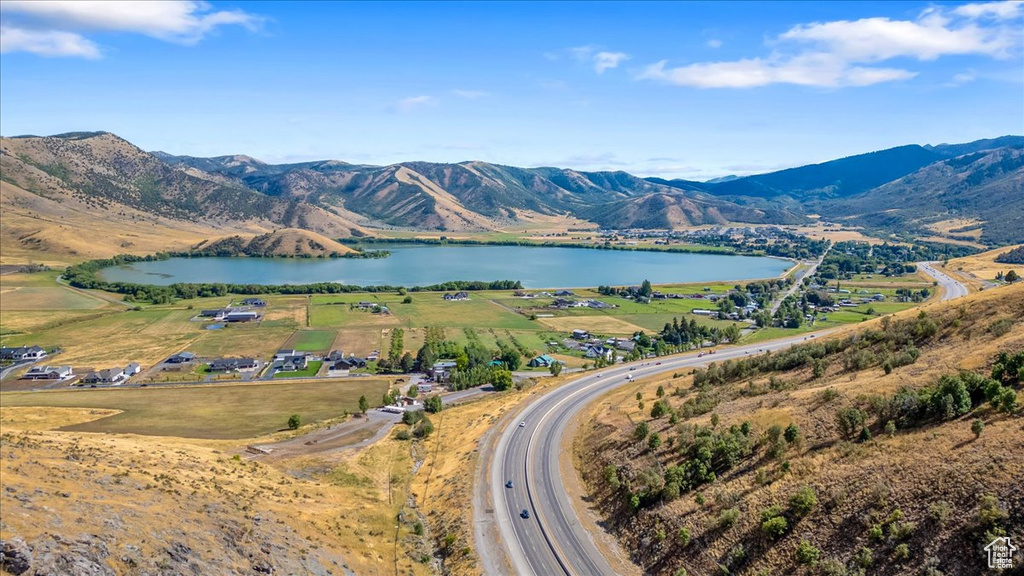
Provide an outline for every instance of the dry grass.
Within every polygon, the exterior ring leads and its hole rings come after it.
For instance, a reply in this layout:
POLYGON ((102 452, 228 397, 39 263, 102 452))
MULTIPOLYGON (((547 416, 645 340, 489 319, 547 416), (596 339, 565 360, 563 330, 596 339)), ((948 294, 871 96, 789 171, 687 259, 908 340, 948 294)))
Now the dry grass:
POLYGON ((974 284, 978 284, 978 279, 985 280, 993 280, 998 272, 1005 273, 1012 269, 1024 276, 1024 265, 1017 265, 994 262, 996 257, 1016 247, 1015 245, 991 250, 970 256, 950 260, 944 269, 948 272, 958 273, 961 277, 965 277, 974 284))
POLYGON ((618 335, 631 335, 644 329, 637 325, 613 316, 597 315, 581 316, 538 318, 540 323, 554 330, 564 332, 570 332, 575 329, 583 329, 595 334, 618 335))
MULTIPOLYGON (((749 394, 747 380, 719 388, 723 400, 714 410, 720 419, 719 429, 749 421, 757 438, 771 425, 797 424, 804 439, 784 455, 791 472, 779 474, 779 461, 764 456, 762 449, 699 491, 707 502, 699 505, 692 492, 670 503, 631 515, 619 510, 606 522, 624 548, 637 551, 635 557, 650 574, 671 574, 681 566, 693 573, 711 573, 721 563, 752 574, 763 568, 773 573, 814 573, 796 563, 794 553, 798 540, 807 539, 822 551, 822 558, 846 560, 863 545, 873 549, 875 562, 869 573, 914 574, 928 557, 939 557, 946 574, 966 573, 980 566, 972 555, 977 539, 969 533, 980 493, 994 493, 1018 520, 1024 503, 1018 481, 1024 474, 1024 450, 1020 417, 1006 417, 985 406, 960 419, 899 431, 893 439, 883 435, 862 445, 839 441, 834 416, 837 407, 862 402, 867 394, 890 394, 902 386, 919 387, 960 369, 984 370, 996 351, 1024 349, 1019 311, 1024 305, 1024 286, 989 291, 964 300, 926 306, 927 313, 943 327, 943 336, 924 348, 917 362, 886 375, 877 367, 849 375, 834 362, 823 380, 813 380, 805 370, 777 375, 790 384, 783 390, 749 394), (817 490, 820 506, 775 544, 760 536, 759 512, 771 505, 787 506, 789 496, 805 484, 817 490), (875 543, 867 537, 868 528, 898 510, 918 527, 908 541, 912 559, 902 563, 892 557, 897 542, 875 543), (1017 318, 1018 328, 999 338, 987 333, 987 326, 997 318, 1017 318), (954 511, 948 525, 939 526, 930 516, 929 507, 942 501, 954 511), (740 511, 737 525, 727 530, 715 528, 720 511, 734 506, 740 511), (694 543, 684 548, 674 536, 682 526, 690 531, 694 543), (972 418, 984 418, 986 427, 979 440, 970 432, 972 418), (732 557, 736 544, 744 544, 747 559, 738 564, 732 557), (821 393, 826 387, 837 391, 838 399, 824 402, 821 393), (669 536, 663 543, 654 536, 660 530, 669 536), (767 482, 758 481, 757 472, 766 472, 767 482), (885 503, 880 501, 879 487, 884 487, 885 503)), ((634 471, 677 463, 679 458, 665 445, 655 454, 628 438, 636 422, 644 420, 665 439, 679 434, 666 418, 650 421, 649 413, 659 384, 670 394, 679 386, 685 399, 692 394, 689 375, 674 379, 669 376, 629 385, 599 399, 581 419, 585 423, 575 445, 577 459, 599 511, 606 514, 611 509, 600 472, 608 462, 634 471), (635 394, 640 391, 646 406, 641 412, 635 394)), ((711 414, 703 414, 682 422, 711 426, 711 414)), ((767 375, 750 379, 764 388, 767 375)), ((670 397, 678 409, 681 398, 670 397)))
POLYGON ((68 410, 32 415, 29 409, 4 408, 0 412, 4 428, 0 469, 4 515, 0 538, 20 537, 37 546, 53 545, 53 534, 72 542, 82 534, 91 534, 110 549, 105 564, 117 573, 160 572, 161 567, 182 573, 250 573, 255 562, 264 560, 281 573, 344 572, 343 567, 360 574, 390 574, 397 568, 401 574, 417 575, 431 573, 419 560, 425 548, 407 521, 396 531, 395 518, 403 506, 412 464, 407 447, 388 441, 351 455, 338 467, 317 462, 288 462, 275 466, 230 457, 240 444, 125 435, 102 435, 39 430, 47 426, 101 415, 68 410), (168 552, 174 544, 190 548, 187 565, 168 565, 168 552), (392 480, 390 503, 386 482, 390 472, 392 480))

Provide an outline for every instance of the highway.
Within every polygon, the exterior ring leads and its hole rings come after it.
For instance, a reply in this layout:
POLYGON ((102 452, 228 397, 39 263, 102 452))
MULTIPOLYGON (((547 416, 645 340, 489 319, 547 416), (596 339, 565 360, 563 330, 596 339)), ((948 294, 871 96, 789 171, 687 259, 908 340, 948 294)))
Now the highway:
MULTIPOLYGON (((487 506, 474 506, 477 547, 488 573, 509 573, 519 575, 613 576, 617 573, 596 546, 590 533, 581 523, 562 483, 560 461, 571 456, 562 453, 562 441, 568 426, 584 407, 613 389, 629 382, 628 376, 638 379, 688 369, 714 361, 741 358, 767 350, 778 350, 826 334, 821 332, 814 335, 799 335, 770 342, 724 349, 710 356, 698 357, 696 352, 621 365, 589 373, 537 398, 528 404, 515 419, 504 423, 489 455, 488 479, 480 498, 487 506), (490 539, 485 527, 494 525, 502 550, 490 539), (521 516, 524 510, 529 513, 528 519, 521 516)), ((943 301, 968 295, 967 287, 935 269, 931 263, 919 263, 920 268, 944 286, 943 301)))
POLYGON ((968 295, 969 291, 966 285, 953 279, 944 273, 936 269, 937 262, 919 262, 918 267, 928 275, 935 279, 943 289, 942 301, 950 300, 968 295))
MULTIPOLYGON (((596 547, 589 532, 580 522, 561 481, 560 461, 569 456, 561 451, 563 436, 568 425, 584 407, 612 389, 629 382, 628 375, 636 379, 687 369, 714 361, 747 357, 760 351, 782 349, 813 337, 804 334, 771 342, 726 349, 700 358, 694 353, 625 364, 594 372, 565 384, 531 402, 514 421, 508 422, 496 440, 490 462, 487 510, 474 510, 476 523, 494 521, 507 557, 507 564, 491 558, 483 561, 488 566, 511 566, 510 574, 544 576, 559 574, 613 576, 617 574, 596 547), (529 519, 521 517, 523 509, 529 512, 529 519), (492 509, 494 518, 484 518, 492 509), (505 487, 508 480, 513 482, 513 488, 505 487)), ((495 553, 490 542, 478 542, 477 548, 482 555, 495 553)))

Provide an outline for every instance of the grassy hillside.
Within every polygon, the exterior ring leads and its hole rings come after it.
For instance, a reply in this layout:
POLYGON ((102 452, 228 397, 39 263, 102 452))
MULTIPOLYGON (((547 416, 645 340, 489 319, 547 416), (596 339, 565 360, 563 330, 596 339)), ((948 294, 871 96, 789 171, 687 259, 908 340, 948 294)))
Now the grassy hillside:
POLYGON ((920 574, 981 574, 986 564, 982 547, 996 535, 1024 536, 1024 499, 1019 482, 1024 473, 1019 397, 1021 375, 996 368, 1000 353, 1024 352, 1024 332, 1019 312, 1024 306, 1024 285, 986 291, 963 300, 925 307, 924 312, 887 318, 799 349, 716 365, 709 370, 630 385, 594 404, 574 442, 577 464, 589 488, 592 505, 634 560, 650 574, 920 574))

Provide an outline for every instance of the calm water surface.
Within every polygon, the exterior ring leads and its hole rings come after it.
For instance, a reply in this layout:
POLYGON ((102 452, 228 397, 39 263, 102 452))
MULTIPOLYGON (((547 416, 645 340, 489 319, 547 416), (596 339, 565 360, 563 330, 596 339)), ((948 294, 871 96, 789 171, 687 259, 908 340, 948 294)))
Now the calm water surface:
POLYGON ((391 251, 391 257, 381 259, 197 258, 174 258, 164 261, 142 262, 100 270, 99 275, 103 280, 162 285, 181 283, 297 284, 321 282, 334 282, 363 286, 385 285, 402 286, 424 286, 454 280, 520 280, 526 288, 583 287, 638 284, 645 278, 656 284, 722 281, 777 277, 791 265, 790 261, 764 257, 517 246, 445 246, 400 245, 378 247, 391 251))

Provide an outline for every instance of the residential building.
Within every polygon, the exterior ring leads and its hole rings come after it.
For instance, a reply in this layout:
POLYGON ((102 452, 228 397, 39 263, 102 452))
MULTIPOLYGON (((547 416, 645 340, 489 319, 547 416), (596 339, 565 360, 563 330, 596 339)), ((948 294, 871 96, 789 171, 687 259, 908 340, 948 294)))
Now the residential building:
POLYGON ((258 298, 247 298, 242 301, 242 305, 246 306, 261 307, 265 307, 267 303, 263 300, 258 298))
POLYGON ((308 365, 308 356, 304 354, 299 354, 301 355, 288 356, 282 359, 278 367, 279 371, 298 371, 305 370, 308 365))
POLYGON ((141 369, 140 365, 136 363, 132 363, 123 368, 112 368, 100 370, 88 374, 79 381, 83 384, 118 384, 129 379, 132 376, 139 373, 141 369))
POLYGON ((47 366, 34 366, 22 376, 22 379, 37 380, 64 380, 73 376, 73 372, 71 366, 61 366, 57 367, 47 366))
POLYGON ((187 351, 182 352, 174 355, 166 359, 164 363, 173 364, 177 364, 191 362, 197 359, 196 355, 192 353, 187 351))
POLYGON ((549 367, 558 361, 546 354, 535 357, 528 362, 528 366, 533 367, 549 367))
POLYGON ((256 369, 259 365, 259 361, 249 358, 223 358, 213 360, 209 362, 210 371, 219 372, 226 372, 256 369))
POLYGON ((436 382, 444 382, 448 380, 452 371, 456 368, 457 364, 454 360, 444 360, 435 362, 431 369, 431 374, 436 382))
POLYGON ((32 345, 34 346, 12 347, 4 347, 0 348, 0 359, 17 361, 34 360, 39 360, 47 355, 45 349, 32 345))
POLYGON ((588 331, 580 329, 574 329, 571 335, 573 339, 580 340, 584 340, 590 337, 590 335, 588 331))
POLYGON ((252 311, 231 311, 224 316, 224 320, 228 322, 247 322, 259 320, 261 316, 257 313, 252 311))

